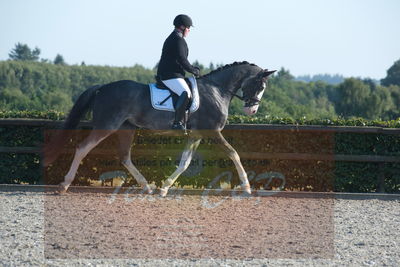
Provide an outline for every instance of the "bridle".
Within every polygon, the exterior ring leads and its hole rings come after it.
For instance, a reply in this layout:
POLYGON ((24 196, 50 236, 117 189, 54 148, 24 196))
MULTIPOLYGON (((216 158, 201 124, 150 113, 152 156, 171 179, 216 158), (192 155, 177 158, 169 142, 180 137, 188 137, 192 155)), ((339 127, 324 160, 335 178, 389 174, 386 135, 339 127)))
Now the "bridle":
POLYGON ((255 96, 247 98, 244 93, 244 91, 242 96, 240 96, 237 94, 233 92, 228 90, 228 92, 233 96, 231 97, 236 97, 245 103, 245 107, 248 107, 258 105, 261 101, 261 99, 255 96))
MULTIPOLYGON (((251 97, 247 99, 244 93, 244 91, 242 96, 240 96, 235 92, 228 90, 226 91, 233 97, 231 98, 236 97, 245 103, 244 107, 249 107, 259 105, 260 101, 261 103, 261 98, 266 86, 265 82, 266 82, 267 77, 271 74, 275 72, 275 70, 273 71, 263 70, 265 71, 260 71, 258 75, 257 73, 256 83, 262 82, 264 84, 263 86, 263 90, 256 96, 251 97)), ((200 77, 203 78, 221 88, 224 88, 220 84, 212 80, 205 76, 200 77)))
POLYGON ((251 107, 249 106, 259 105, 259 104, 261 101, 261 99, 259 99, 256 97, 246 98, 242 96, 237 95, 237 94, 230 91, 227 91, 234 97, 236 97, 245 103, 245 107, 251 107))
POLYGON ((261 98, 263 93, 265 89, 265 84, 263 80, 256 80, 256 84, 257 83, 263 82, 264 84, 263 90, 256 96, 251 97, 249 98, 243 97, 245 103, 245 107, 249 107, 257 105, 261 102, 261 98), (260 98, 258 97, 259 95, 260 97, 260 98))
POLYGON ((255 97, 253 97, 245 100, 244 99, 245 105, 245 107, 249 107, 257 105, 259 105, 259 104, 261 101, 262 100, 255 97))
POLYGON ((228 93, 230 93, 232 97, 236 97, 242 101, 245 101, 245 98, 243 96, 239 96, 239 95, 233 92, 228 90, 228 93))
MULTIPOLYGON (((261 99, 259 99, 256 97, 246 98, 243 96, 241 96, 232 91, 228 90, 227 91, 232 97, 236 97, 237 98, 245 103, 245 107, 251 107, 249 106, 259 105, 259 104, 261 101, 261 99)), ((204 76, 200 77, 204 79, 205 79, 214 84, 218 87, 222 88, 222 86, 218 83, 204 76)))

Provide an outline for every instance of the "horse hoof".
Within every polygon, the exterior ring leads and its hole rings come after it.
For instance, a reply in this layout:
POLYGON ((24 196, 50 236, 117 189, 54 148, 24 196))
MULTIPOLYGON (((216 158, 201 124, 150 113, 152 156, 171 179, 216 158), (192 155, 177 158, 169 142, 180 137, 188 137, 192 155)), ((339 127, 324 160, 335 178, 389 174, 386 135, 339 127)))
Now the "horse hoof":
POLYGON ((160 188, 160 194, 159 192, 160 197, 166 197, 167 193, 168 193, 168 189, 166 188, 160 188))
POLYGON ((59 188, 55 191, 55 195, 56 194, 60 195, 66 193, 68 188, 69 187, 66 187, 60 184, 58 187, 59 188))
POLYGON ((250 195, 251 195, 252 191, 251 193, 251 188, 249 183, 245 184, 241 186, 243 191, 250 195))
POLYGON ((149 185, 145 185, 143 189, 143 192, 146 194, 151 194, 149 195, 153 194, 153 191, 149 185))

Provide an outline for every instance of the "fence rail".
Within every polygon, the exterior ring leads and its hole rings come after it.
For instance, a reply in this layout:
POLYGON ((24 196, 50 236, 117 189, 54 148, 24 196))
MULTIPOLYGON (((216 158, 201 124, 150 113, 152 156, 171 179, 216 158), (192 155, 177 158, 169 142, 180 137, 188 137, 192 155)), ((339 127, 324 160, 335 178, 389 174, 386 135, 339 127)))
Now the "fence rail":
MULTIPOLYGON (((262 153, 256 152, 244 152, 238 151, 241 157, 248 159, 270 159, 293 160, 318 161, 330 161, 353 162, 364 162, 383 163, 387 162, 400 163, 400 157, 392 156, 368 155, 356 155, 334 154, 322 154, 300 153, 282 153, 266 152, 262 153)), ((40 154, 42 150, 41 147, 0 147, 0 153, 30 154, 40 154)), ((163 155, 167 156, 173 154, 178 154, 182 150, 174 150, 170 149, 168 150, 163 150, 162 153, 158 152, 159 155, 163 155)), ((140 149, 142 150, 135 150, 135 154, 136 153, 140 155, 154 155, 153 151, 146 150, 140 149)), ((90 153, 97 154, 101 154, 105 155, 109 154, 109 150, 103 149, 96 149, 90 153)), ((65 151, 71 153, 75 151, 65 151)), ((200 148, 199 151, 203 151, 200 148)))
MULTIPOLYGON (((363 133, 400 134, 400 128, 368 127, 331 126, 294 125, 277 125, 255 124, 230 124, 225 127, 226 130, 276 130, 300 132, 308 132, 312 131, 316 132, 355 133, 363 133)), ((400 157, 393 156, 373 155, 356 155, 304 153, 269 153, 247 152, 240 153, 242 156, 251 159, 271 159, 294 160, 309 160, 332 161, 355 162, 373 162, 377 163, 394 162, 400 162, 400 157)), ((32 126, 56 129, 62 125, 63 121, 58 121, 38 119, 0 119, 0 125, 25 126, 32 126)), ((14 153, 19 154, 23 153, 34 154, 41 154, 41 147, 0 147, 0 153, 14 153)), ((82 121, 77 128, 91 128, 91 123, 87 121, 82 121)), ((92 153, 108 153, 105 151, 97 150, 92 153)), ((140 155, 151 153, 147 151, 140 151, 140 155)), ((175 151, 166 151, 163 153, 167 154, 175 151)))
MULTIPOLYGON (((394 134, 400 134, 400 128, 371 127, 351 126, 331 126, 309 125, 281 125, 259 124, 227 124, 224 129, 229 130, 238 130, 242 129, 251 130, 280 130, 303 131, 333 132, 344 133, 371 133, 394 134)), ((59 121, 40 119, 0 119, 0 125, 31 126, 57 128, 62 125, 63 121, 59 121)), ((82 121, 77 127, 84 128, 89 128, 93 125, 88 121, 82 121)))

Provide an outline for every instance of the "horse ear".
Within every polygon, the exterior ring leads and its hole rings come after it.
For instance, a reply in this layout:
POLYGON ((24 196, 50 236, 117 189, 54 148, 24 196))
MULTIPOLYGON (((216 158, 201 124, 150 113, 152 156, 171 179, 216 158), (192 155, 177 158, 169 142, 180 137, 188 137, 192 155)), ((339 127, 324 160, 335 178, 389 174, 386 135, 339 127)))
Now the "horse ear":
POLYGON ((263 72, 263 77, 267 77, 277 71, 275 70, 270 71, 267 69, 266 68, 263 72))
POLYGON ((273 74, 273 73, 277 71, 275 70, 270 71, 267 69, 264 70, 259 73, 259 76, 261 76, 261 78, 265 81, 269 75, 273 74))

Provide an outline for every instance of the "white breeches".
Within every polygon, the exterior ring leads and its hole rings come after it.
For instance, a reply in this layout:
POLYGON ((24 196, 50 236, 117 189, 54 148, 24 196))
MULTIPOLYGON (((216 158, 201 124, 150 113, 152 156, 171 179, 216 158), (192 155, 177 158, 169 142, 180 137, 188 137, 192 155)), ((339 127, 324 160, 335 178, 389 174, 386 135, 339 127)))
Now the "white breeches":
POLYGON ((185 80, 182 78, 172 78, 174 79, 164 80, 162 81, 168 88, 179 96, 184 92, 186 91, 188 95, 189 98, 191 98, 191 91, 185 80))

